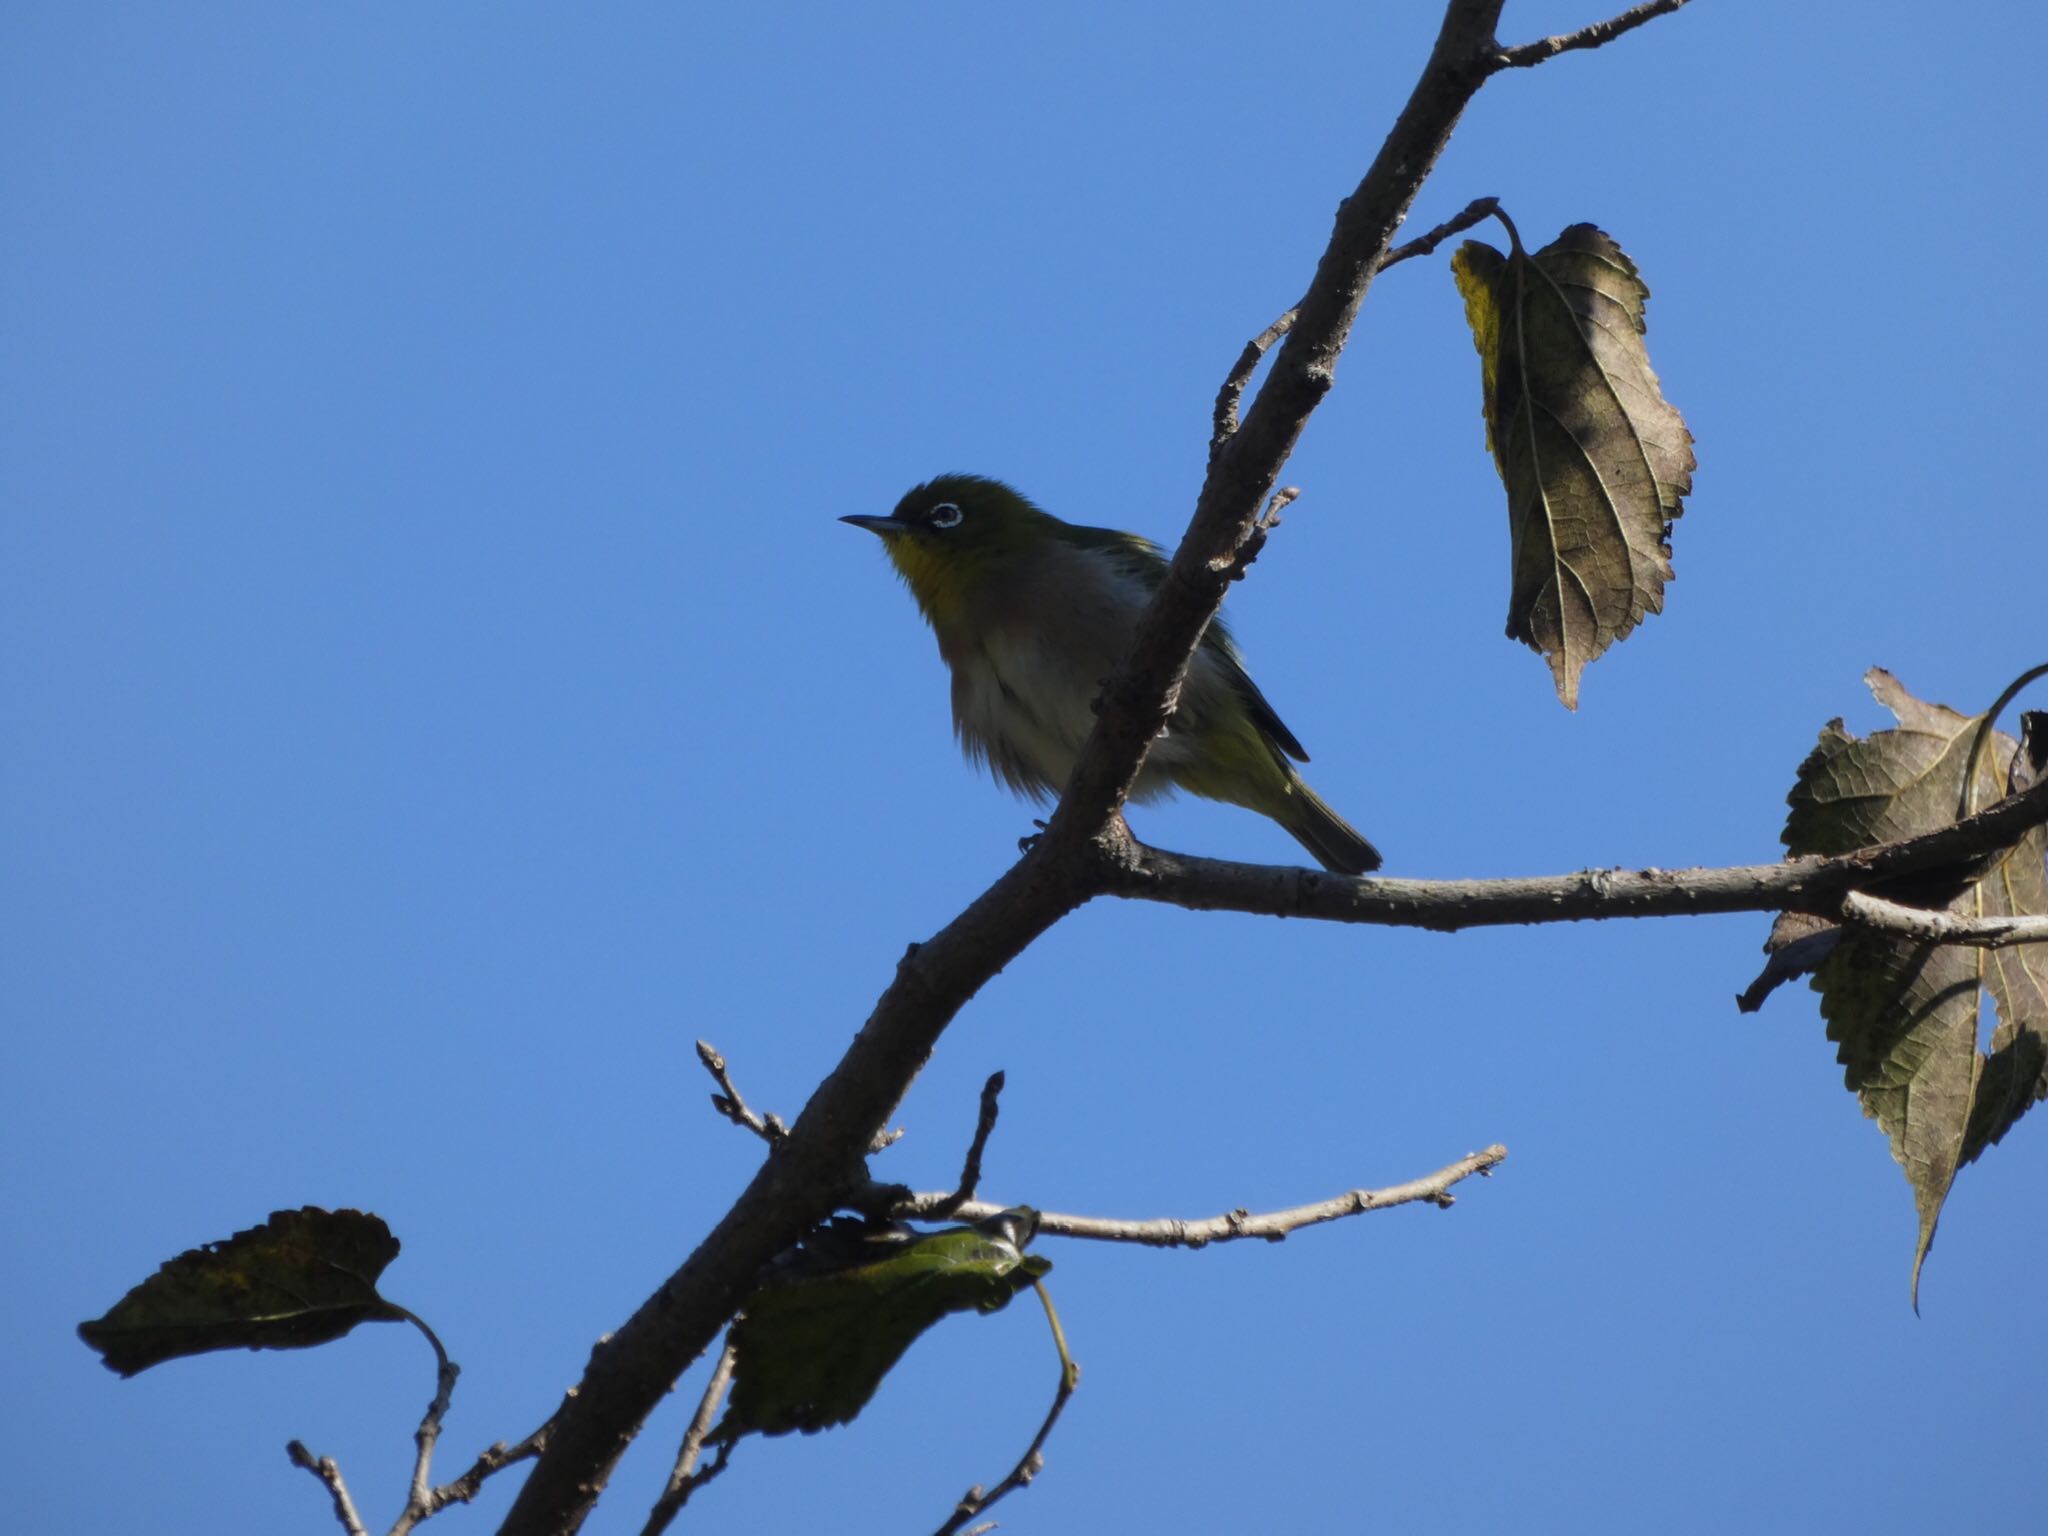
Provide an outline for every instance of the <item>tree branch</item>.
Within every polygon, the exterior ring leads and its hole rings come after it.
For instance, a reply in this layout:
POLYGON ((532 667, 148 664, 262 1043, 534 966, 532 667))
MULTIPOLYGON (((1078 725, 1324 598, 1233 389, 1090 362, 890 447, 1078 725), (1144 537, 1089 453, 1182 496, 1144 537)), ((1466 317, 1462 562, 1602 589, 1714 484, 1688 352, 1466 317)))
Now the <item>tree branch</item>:
POLYGON ((994 1521, 965 1530, 967 1524, 1012 1492, 1029 1485, 1044 1468, 1044 1446, 1079 1382, 1079 1368, 1070 1355, 1058 1314, 1042 1281, 1032 1282, 1043 1305, 1059 1356, 1060 1372, 1055 1398, 1026 1450, 1009 1474, 992 1488, 985 1491, 978 1485, 969 1489, 934 1536, 974 1536, 995 1529, 994 1521))
POLYGON ((1384 272, 1396 264, 1432 253, 1451 236, 1473 227, 1500 211, 1497 197, 1487 196, 1475 200, 1458 214, 1427 232, 1390 250, 1380 263, 1379 270, 1384 272))
POLYGON ((348 1536, 369 1536, 359 1516, 336 1461, 330 1457, 315 1458, 302 1441, 292 1440, 287 1443, 287 1454, 292 1463, 314 1475, 328 1490, 336 1517, 348 1536))
MULTIPOLYGON (((1005 1074, 999 1070, 986 1080, 980 1097, 977 1126, 965 1158, 959 1185, 951 1194, 940 1197, 931 1207, 930 1220, 950 1220, 973 1199, 981 1179, 983 1155, 998 1118, 1000 1094, 1005 1084, 1005 1074)), ((1007 1208, 999 1207, 985 1214, 994 1215, 1007 1208)))
POLYGON ((1213 454, 1193 518, 1137 630, 1131 653, 1102 695, 1096 725, 1034 854, 1053 860, 1081 857, 1084 845, 1099 838, 1120 810, 1151 743, 1164 728, 1177 702, 1186 664, 1240 566, 1242 547, 1309 417, 1333 384, 1335 368, 1360 306, 1419 187, 1434 167, 1463 109, 1488 76, 1501 0, 1451 0, 1429 61, 1364 179, 1338 209, 1335 229, 1262 389, 1236 432, 1213 454))
POLYGON ((1831 857, 1806 856, 1763 865, 1677 870, 1589 870, 1563 875, 1483 880, 1348 878, 1295 867, 1254 865, 1167 852, 1127 839, 1107 865, 1111 894, 1195 908, 1452 932, 1469 927, 1640 917, 1793 910, 1841 919, 1849 893, 1882 880, 1961 865, 2012 844, 2033 827, 2048 821, 2048 779, 1969 818, 1918 837, 1831 857))
POLYGON ((1689 0, 1648 0, 1608 20, 1587 26, 1568 34, 1548 37, 1526 44, 1500 50, 1493 62, 1494 69, 1532 67, 1565 52, 1600 47, 1658 17, 1676 11, 1689 0))
MULTIPOLYGON (((1039 1212, 1039 1234, 1160 1247, 1202 1248, 1211 1244, 1254 1238, 1276 1243, 1301 1228, 1409 1203, 1429 1202, 1445 1209, 1455 1203, 1449 1188, 1474 1175, 1487 1175, 1507 1157, 1506 1147, 1496 1144, 1459 1160, 1423 1178, 1380 1189, 1355 1189, 1332 1199, 1259 1215, 1240 1209, 1207 1218, 1114 1219, 1039 1212)), ((915 1195, 895 1209, 898 1216, 927 1220, 951 1196, 934 1193, 915 1195)), ((969 1222, 1000 1214, 1006 1207, 987 1201, 968 1201, 958 1206, 953 1214, 969 1222)))
POLYGON ((392 1308, 413 1324, 430 1344, 436 1359, 436 1391, 415 1432, 416 1457, 406 1504, 389 1536, 404 1536, 437 1509, 431 1484, 431 1468, 443 1421, 451 1403, 461 1368, 451 1360, 434 1330, 420 1317, 401 1307, 392 1308))
POLYGON ((1122 831, 1120 809, 1148 750, 1174 708, 1189 659, 1239 567, 1239 552, 1311 413, 1329 389, 1356 314, 1399 226, 1469 101, 1498 65, 1494 34, 1503 0, 1449 0, 1435 45, 1406 104, 1359 185, 1338 209, 1335 228, 1268 378, 1239 429, 1213 458, 1190 525, 1137 629, 1133 649, 1105 689, 1093 731, 1042 839, 957 918, 906 957, 848 1050, 726 1215, 627 1321, 594 1348, 582 1380, 564 1399, 541 1457, 501 1529, 509 1536, 566 1536, 579 1528, 647 1415, 737 1308, 761 1266, 824 1216, 862 1175, 864 1156, 959 1008, 1042 933, 1101 889, 1103 856, 1122 831))
POLYGON ((842 1059, 816 1090, 774 1157, 767 1158, 725 1216, 626 1322, 593 1348, 582 1382, 563 1399, 543 1454, 500 1529, 509 1536, 554 1536, 577 1529, 645 1417, 739 1306, 763 1266, 826 1216, 863 1177, 865 1155, 952 1017, 984 983, 1089 894, 1079 868, 1029 854, 932 939, 911 949, 842 1059))
POLYGON ((1860 891, 1850 891, 1840 906, 1844 921, 1922 942, 1989 948, 2032 943, 2048 943, 2048 916, 1988 916, 1972 918, 1949 912, 1927 910, 1898 904, 1860 891))
POLYGON ((1220 388, 1213 411, 1211 449, 1211 463, 1239 428, 1239 407, 1243 396, 1259 363, 1270 349, 1291 329, 1298 315, 1298 309, 1290 308, 1248 342, 1220 388))
MULTIPOLYGON (((485 1481, 507 1467, 539 1455, 544 1448, 552 1424, 551 1420, 516 1444, 496 1443, 483 1452, 464 1474, 433 1490, 422 1518, 436 1513, 454 1503, 468 1503, 476 1497, 485 1481)), ((403 1536, 399 1531, 392 1536, 403 1536)))
MULTIPOLYGON (((1238 408, 1255 370, 1268 351, 1291 330, 1300 312, 1298 307, 1287 310, 1262 332, 1248 342, 1223 382, 1213 409, 1211 452, 1212 461, 1239 428, 1238 408)), ((1381 272, 1404 261, 1430 254, 1452 235, 1470 228, 1499 211, 1498 198, 1486 197, 1475 200, 1457 215, 1415 239, 1387 251, 1376 268, 1381 272)))
MULTIPOLYGON (((429 1324, 405 1308, 386 1303, 394 1314, 415 1326, 432 1346, 436 1360, 436 1391, 415 1433, 416 1456, 406 1504, 390 1529, 389 1536, 408 1536, 417 1526, 451 1504, 471 1501, 487 1478, 503 1468, 540 1453, 549 1427, 545 1424, 514 1448, 501 1442, 486 1450, 463 1476, 437 1488, 430 1485, 433 1455, 460 1371, 429 1324)), ((349 1536, 368 1536, 335 1459, 328 1457, 315 1458, 302 1442, 294 1440, 287 1444, 288 1459, 317 1477, 329 1491, 337 1518, 349 1536)))
POLYGON ((787 1128, 778 1116, 771 1114, 764 1117, 750 1108, 732 1081, 725 1058, 706 1041, 699 1039, 695 1047, 699 1060, 721 1090, 711 1096, 711 1104, 720 1115, 763 1140, 773 1150, 787 1134, 787 1128))
POLYGON ((737 1354, 729 1336, 681 1443, 678 1455, 662 1494, 651 1509, 640 1536, 661 1536, 693 1493, 725 1469, 733 1441, 722 1442, 712 1464, 699 1473, 695 1466, 732 1380, 737 1354))

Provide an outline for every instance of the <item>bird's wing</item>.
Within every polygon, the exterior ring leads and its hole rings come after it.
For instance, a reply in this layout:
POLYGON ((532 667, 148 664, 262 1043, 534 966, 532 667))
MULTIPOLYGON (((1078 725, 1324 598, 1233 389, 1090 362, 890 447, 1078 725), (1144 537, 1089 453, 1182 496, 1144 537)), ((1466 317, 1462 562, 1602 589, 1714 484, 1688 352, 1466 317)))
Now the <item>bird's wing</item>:
POLYGON ((1225 672, 1233 686, 1243 699, 1254 723, 1274 746, 1299 762, 1308 762, 1307 753, 1246 672, 1234 645, 1227 633, 1220 633, 1220 620, 1212 625, 1202 644, 1215 647, 1225 665, 1225 672))
POLYGON ((1157 545, 1139 535, 1108 529, 1063 523, 1057 530, 1060 537, 1081 548, 1108 556, 1130 575, 1136 577, 1149 589, 1156 589, 1163 578, 1167 564, 1167 554, 1157 545))
MULTIPOLYGON (((1201 645, 1222 664, 1226 678, 1242 699, 1254 724, 1277 749, 1298 761, 1308 762, 1308 754, 1249 676, 1225 620, 1220 613, 1212 620, 1201 645)), ((1167 558, 1162 548, 1137 535, 1105 529, 1068 525, 1068 530, 1076 544, 1107 554, 1150 591, 1156 591, 1167 569, 1167 558)))

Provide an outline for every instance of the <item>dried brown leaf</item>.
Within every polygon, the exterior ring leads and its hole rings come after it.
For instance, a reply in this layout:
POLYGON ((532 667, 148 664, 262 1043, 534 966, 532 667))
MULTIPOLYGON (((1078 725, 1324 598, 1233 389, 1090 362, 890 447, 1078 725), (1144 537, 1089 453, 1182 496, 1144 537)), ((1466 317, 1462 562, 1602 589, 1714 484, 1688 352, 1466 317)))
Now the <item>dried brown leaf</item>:
POLYGON ((1513 574, 1507 634, 1546 656, 1560 700, 1575 709, 1581 670, 1662 606, 1664 585, 1672 576, 1669 536, 1696 467, 1691 435, 1680 413, 1665 401, 1642 340, 1649 290, 1620 246, 1594 226, 1580 223, 1531 256, 1515 237, 1507 256, 1480 242, 1465 242, 1451 259, 1482 363, 1488 442, 1508 495, 1513 574))

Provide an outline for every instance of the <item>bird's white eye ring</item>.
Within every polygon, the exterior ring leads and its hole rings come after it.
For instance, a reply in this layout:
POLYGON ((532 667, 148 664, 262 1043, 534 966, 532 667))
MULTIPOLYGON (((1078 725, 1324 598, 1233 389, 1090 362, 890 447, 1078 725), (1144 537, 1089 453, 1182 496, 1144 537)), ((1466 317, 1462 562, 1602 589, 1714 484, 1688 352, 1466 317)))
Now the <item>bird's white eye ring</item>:
POLYGON ((958 525, 963 519, 962 509, 955 503, 946 502, 937 504, 930 509, 927 519, 929 526, 936 529, 946 529, 958 525))

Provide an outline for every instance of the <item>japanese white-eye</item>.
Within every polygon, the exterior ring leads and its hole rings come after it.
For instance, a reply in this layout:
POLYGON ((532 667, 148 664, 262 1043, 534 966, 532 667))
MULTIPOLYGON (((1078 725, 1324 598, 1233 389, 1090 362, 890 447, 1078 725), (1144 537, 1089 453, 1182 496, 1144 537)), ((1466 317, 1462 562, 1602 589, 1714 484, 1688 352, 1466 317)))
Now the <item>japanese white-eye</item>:
MULTIPOLYGON (((912 489, 888 516, 852 515, 840 520, 876 533, 936 634, 940 653, 951 671, 953 717, 964 750, 1010 789, 1043 801, 1061 792, 1094 722, 1093 702, 1130 647, 1138 617, 1165 574, 1162 550, 1137 535, 1061 522, 1000 481, 976 476, 944 475, 912 489)), ((1249 808, 1274 820, 1329 870, 1355 876, 1380 866, 1379 852, 1312 791, 1293 765, 1308 756, 1245 671, 1236 647, 1219 615, 1199 643, 1168 729, 1152 746, 1131 798, 1151 800, 1177 789, 1249 808)))

